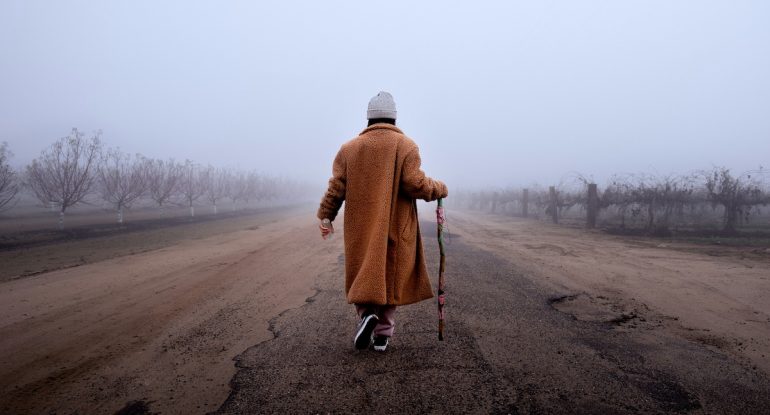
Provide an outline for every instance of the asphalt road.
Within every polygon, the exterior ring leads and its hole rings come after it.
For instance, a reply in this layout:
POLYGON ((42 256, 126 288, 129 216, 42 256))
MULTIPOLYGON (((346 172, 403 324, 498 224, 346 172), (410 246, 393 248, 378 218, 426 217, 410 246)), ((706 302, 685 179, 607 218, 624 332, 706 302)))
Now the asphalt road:
MULTIPOLYGON (((765 372, 714 347, 683 338, 663 329, 656 317, 639 310, 633 316, 605 321, 583 321, 557 309, 559 304, 570 299, 545 287, 523 272, 511 258, 504 258, 471 246, 455 235, 447 245, 447 331, 444 343, 437 340, 435 303, 430 301, 400 308, 397 315, 397 330, 386 353, 353 350, 352 339, 357 319, 352 307, 344 300, 342 256, 334 270, 319 275, 315 293, 303 306, 289 310, 270 321, 274 338, 250 348, 236 358, 237 374, 231 381, 232 393, 215 414, 271 413, 518 413, 541 414, 579 413, 586 414, 647 413, 770 414, 770 380, 765 372)), ((437 264, 437 247, 434 240, 435 226, 422 222, 429 264, 437 264)))

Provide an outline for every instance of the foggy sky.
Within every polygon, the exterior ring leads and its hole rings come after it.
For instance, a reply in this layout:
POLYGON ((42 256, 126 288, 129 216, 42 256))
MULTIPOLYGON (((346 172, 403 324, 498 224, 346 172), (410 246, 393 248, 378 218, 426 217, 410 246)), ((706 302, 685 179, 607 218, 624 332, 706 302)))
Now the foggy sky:
POLYGON ((102 128, 105 144, 151 157, 185 159, 227 167, 239 167, 326 183, 338 146, 364 129, 367 100, 382 89, 391 92, 397 102, 399 126, 420 145, 425 172, 456 187, 559 183, 575 171, 603 183, 611 173, 642 172, 665 174, 722 165, 741 171, 770 165, 770 4, 764 1, 605 1, 393 2, 373 4, 369 2, 139 1, 52 1, 4 0, 0 5, 0 141, 7 141, 17 164, 24 164, 73 127, 89 132, 102 128))

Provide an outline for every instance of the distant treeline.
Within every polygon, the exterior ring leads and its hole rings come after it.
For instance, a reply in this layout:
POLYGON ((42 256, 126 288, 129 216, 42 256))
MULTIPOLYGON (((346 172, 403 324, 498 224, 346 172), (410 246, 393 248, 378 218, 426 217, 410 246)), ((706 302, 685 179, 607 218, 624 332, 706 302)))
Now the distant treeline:
POLYGON ((140 200, 150 201, 160 208, 170 205, 189 207, 191 217, 195 215, 194 204, 202 202, 211 206, 216 214, 219 205, 227 200, 234 208, 248 206, 251 201, 274 200, 292 201, 304 198, 313 190, 306 184, 249 171, 201 165, 189 160, 183 162, 155 159, 125 153, 116 148, 104 148, 100 131, 88 136, 74 128, 70 135, 56 141, 21 171, 16 171, 10 166, 9 159, 12 155, 6 143, 0 144, 0 211, 13 206, 21 191, 28 191, 44 206, 58 211, 61 228, 66 210, 91 198, 99 198, 114 208, 119 222, 123 222, 123 212, 140 200))
POLYGON ((770 188, 764 169, 737 174, 724 167, 713 168, 685 175, 654 176, 650 175, 634 175, 614 176, 603 189, 579 175, 571 186, 562 186, 496 189, 455 192, 449 200, 454 206, 510 215, 543 218, 558 223, 561 218, 584 220, 588 227, 598 226, 640 230, 654 234, 664 235, 678 231, 709 228, 732 234, 741 226, 746 227, 752 217, 760 217, 763 208, 770 204, 770 188))

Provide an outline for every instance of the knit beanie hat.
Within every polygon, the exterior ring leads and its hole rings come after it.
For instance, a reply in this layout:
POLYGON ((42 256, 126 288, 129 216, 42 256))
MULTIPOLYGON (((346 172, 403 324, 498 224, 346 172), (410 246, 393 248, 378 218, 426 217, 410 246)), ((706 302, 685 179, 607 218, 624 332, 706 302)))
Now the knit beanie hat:
POLYGON ((381 118, 396 119, 397 113, 395 103, 391 94, 382 90, 374 97, 370 101, 368 105, 367 119, 377 119, 381 118))

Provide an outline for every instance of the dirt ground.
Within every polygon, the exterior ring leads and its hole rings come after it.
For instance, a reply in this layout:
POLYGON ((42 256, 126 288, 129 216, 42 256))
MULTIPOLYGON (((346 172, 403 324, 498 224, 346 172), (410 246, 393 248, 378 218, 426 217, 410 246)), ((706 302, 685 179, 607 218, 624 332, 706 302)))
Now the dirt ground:
POLYGON ((770 249, 726 247, 663 242, 657 239, 619 237, 536 222, 499 216, 458 212, 453 215, 454 230, 465 242, 507 258, 538 282, 560 294, 556 307, 584 321, 605 321, 615 318, 638 319, 645 315, 664 321, 667 330, 673 330, 685 337, 744 357, 770 374, 770 296, 766 295, 770 290, 770 249))
MULTIPOLYGON (((5 413, 113 413, 133 399, 151 402, 152 410, 167 413, 203 413, 217 408, 229 393, 228 382, 235 372, 232 358, 249 346, 271 338, 269 319, 287 309, 301 305, 312 293, 312 280, 335 263, 338 255, 329 245, 318 244, 308 233, 312 211, 287 210, 277 219, 271 213, 238 220, 242 228, 198 239, 186 239, 167 247, 0 283, 0 412, 5 413)), ((69 248, 64 243, 59 249, 65 253, 69 248)), ((100 241, 105 244, 115 242, 110 239, 100 241)), ((124 250, 125 240, 117 244, 124 250)))
POLYGON ((113 215, 105 215, 101 212, 94 212, 78 224, 70 223, 62 230, 57 230, 55 223, 45 228, 31 228, 35 226, 42 226, 40 217, 32 218, 33 225, 25 224, 23 218, 1 221, 0 232, 0 262, 3 266, 0 270, 0 281, 19 278, 55 270, 97 262, 117 257, 151 251, 190 240, 256 227, 254 217, 259 216, 261 222, 282 217, 286 214, 287 207, 269 207, 233 212, 221 212, 217 215, 209 214, 199 214, 192 218, 185 215, 167 215, 160 217, 157 212, 139 212, 123 224, 115 224, 113 215))
MULTIPOLYGON (((499 216, 449 212, 447 341, 436 341, 435 305, 430 301, 399 309, 397 332, 387 353, 355 352, 351 346, 355 317, 342 292, 342 231, 330 241, 319 241, 311 208, 259 214, 222 223, 223 231, 198 234, 196 240, 178 234, 155 249, 0 282, 0 413, 113 413, 122 409, 136 413, 410 412, 477 413, 769 413, 770 301, 767 297, 770 262, 764 254, 735 248, 724 249, 620 237, 499 216)), ((422 223, 431 270, 437 262, 434 227, 422 223)))
MULTIPOLYGON (((0 235, 18 232, 58 229, 59 213, 42 207, 35 201, 27 200, 0 214, 0 235)), ((77 205, 67 210, 64 217, 64 228, 69 229, 80 226, 91 225, 117 224, 117 215, 116 211, 106 206, 101 208, 98 204, 90 203, 89 204, 77 205)), ((124 221, 128 223, 143 220, 165 218, 186 218, 190 216, 189 207, 171 205, 161 208, 154 206, 138 206, 124 211, 124 221)), ((209 206, 200 206, 196 205, 194 209, 196 217, 206 216, 213 213, 213 208, 209 206)), ((226 214, 234 211, 232 205, 227 204, 219 208, 219 213, 226 214)), ((237 207, 239 211, 246 207, 242 204, 237 207)), ((258 206, 248 206, 253 208, 258 206)))

